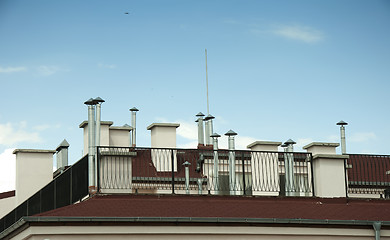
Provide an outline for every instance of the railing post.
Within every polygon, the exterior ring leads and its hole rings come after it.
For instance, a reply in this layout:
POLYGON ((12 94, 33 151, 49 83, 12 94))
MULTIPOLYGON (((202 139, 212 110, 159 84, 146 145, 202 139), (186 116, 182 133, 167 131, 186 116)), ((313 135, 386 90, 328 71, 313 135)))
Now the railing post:
POLYGON ((100 148, 101 147, 97 146, 96 155, 96 171, 97 179, 96 177, 97 192, 100 192, 100 148))
POLYGON ((244 152, 242 152, 242 166, 243 182, 243 195, 246 195, 246 187, 245 172, 245 165, 244 152))
POLYGON ((313 173, 314 175, 313 164, 313 157, 311 153, 307 153, 310 154, 310 162, 311 178, 312 194, 313 198, 315 195, 315 190, 314 181, 314 177, 313 173))
POLYGON ((174 171, 174 151, 175 150, 171 149, 171 158, 172 174, 172 194, 175 194, 175 185, 174 180, 175 182, 174 171))
POLYGON ((345 193, 347 199, 348 197, 348 179, 347 164, 347 159, 344 160, 344 164, 345 180, 345 193))

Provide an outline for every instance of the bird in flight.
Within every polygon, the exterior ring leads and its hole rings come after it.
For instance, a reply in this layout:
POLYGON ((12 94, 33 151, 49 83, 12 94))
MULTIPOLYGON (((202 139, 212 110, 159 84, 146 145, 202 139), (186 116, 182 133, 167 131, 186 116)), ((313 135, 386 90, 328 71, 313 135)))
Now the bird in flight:
POLYGON ((123 13, 128 15, 130 13, 128 12, 123 13))

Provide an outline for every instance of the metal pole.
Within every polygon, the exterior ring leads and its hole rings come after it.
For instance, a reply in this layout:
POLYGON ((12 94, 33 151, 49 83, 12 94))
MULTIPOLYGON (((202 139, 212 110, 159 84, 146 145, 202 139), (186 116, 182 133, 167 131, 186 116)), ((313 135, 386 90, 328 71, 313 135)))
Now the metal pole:
POLYGON ((209 99, 208 84, 208 76, 207 61, 207 49, 205 49, 205 58, 206 62, 205 60, 206 66, 206 81, 207 97, 207 114, 209 114, 209 99))
POLYGON ((174 168, 174 151, 172 148, 171 153, 171 162, 172 172, 171 170, 172 178, 172 194, 175 194, 175 185, 174 181, 175 183, 174 168))

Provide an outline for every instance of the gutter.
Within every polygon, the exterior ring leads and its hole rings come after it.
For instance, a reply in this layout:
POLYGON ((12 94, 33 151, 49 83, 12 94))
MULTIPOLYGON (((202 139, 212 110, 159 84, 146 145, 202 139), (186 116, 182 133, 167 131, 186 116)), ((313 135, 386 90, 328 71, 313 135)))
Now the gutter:
POLYGON ((359 226, 369 226, 374 228, 375 232, 375 239, 380 240, 380 232, 381 226, 390 226, 390 221, 347 220, 310 219, 291 219, 269 218, 221 218, 193 217, 52 217, 31 216, 27 217, 23 217, 11 226, 0 233, 0 239, 3 239, 15 231, 20 231, 27 227, 32 223, 62 223, 66 222, 89 223, 97 222, 100 223, 104 222, 117 223, 127 223, 131 222, 138 223, 230 223, 253 224, 295 224, 318 225, 336 225, 359 226))

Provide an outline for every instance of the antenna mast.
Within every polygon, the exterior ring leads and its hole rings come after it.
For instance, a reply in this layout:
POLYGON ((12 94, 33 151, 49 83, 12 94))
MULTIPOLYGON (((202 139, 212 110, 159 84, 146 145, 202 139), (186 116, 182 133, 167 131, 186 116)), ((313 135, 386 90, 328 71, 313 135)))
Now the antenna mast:
POLYGON ((207 97, 207 112, 208 116, 210 114, 209 111, 209 100, 208 85, 208 78, 207 63, 207 49, 205 49, 205 58, 206 62, 205 60, 206 64, 206 81, 207 97))

